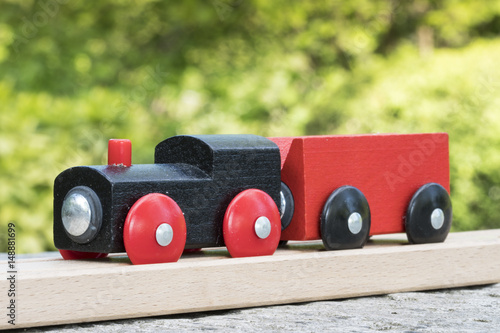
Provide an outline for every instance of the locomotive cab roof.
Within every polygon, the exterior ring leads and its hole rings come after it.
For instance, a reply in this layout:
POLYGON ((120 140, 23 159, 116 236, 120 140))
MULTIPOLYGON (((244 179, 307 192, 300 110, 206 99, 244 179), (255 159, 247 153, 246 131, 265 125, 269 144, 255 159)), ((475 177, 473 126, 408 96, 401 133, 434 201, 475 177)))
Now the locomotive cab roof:
MULTIPOLYGON (((242 167, 246 169, 251 166, 255 166, 260 165, 267 168, 269 163, 273 164, 279 156, 279 149, 276 144, 267 138, 255 135, 198 135, 194 136, 182 135, 169 138, 159 143, 155 149, 155 163, 166 163, 170 164, 179 163, 194 165, 212 177, 220 173, 235 172, 242 167)), ((279 172, 279 168, 274 167, 270 168, 279 172)))

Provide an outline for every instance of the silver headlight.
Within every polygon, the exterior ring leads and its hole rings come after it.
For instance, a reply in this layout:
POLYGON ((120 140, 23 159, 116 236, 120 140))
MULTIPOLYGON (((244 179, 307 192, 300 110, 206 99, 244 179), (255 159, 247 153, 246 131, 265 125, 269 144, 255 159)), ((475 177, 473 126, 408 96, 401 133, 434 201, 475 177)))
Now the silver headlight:
POLYGON ((93 190, 86 186, 77 186, 70 190, 66 195, 63 202, 61 210, 61 216, 64 228, 69 237, 77 243, 89 243, 98 233, 102 223, 102 207, 98 196, 93 190))

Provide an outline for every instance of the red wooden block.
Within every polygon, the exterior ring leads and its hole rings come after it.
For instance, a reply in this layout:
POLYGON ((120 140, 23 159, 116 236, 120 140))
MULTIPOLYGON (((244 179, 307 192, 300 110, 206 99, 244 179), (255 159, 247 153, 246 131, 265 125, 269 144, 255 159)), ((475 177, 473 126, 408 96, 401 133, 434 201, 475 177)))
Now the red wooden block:
POLYGON ((335 136, 322 136, 269 138, 279 146, 281 153, 282 180, 291 189, 295 203, 295 211, 290 226, 282 232, 281 240, 303 240, 320 239, 320 218, 323 207, 330 194, 336 189, 345 185, 351 185, 361 190, 368 200, 371 212, 371 224, 370 235, 404 232, 404 218, 411 198, 420 187, 428 183, 439 183, 449 192, 449 165, 448 136, 445 132, 431 134, 386 134, 335 136))

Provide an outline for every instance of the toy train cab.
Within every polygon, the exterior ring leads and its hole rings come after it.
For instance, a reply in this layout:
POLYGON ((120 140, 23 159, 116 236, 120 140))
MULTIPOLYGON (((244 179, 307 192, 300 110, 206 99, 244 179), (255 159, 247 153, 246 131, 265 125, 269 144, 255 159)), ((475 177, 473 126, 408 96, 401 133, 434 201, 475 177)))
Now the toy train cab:
POLYGON ((109 140, 108 165, 75 167, 65 170, 54 181, 54 242, 65 259, 102 257, 109 253, 126 251, 133 265, 177 261, 185 249, 226 246, 231 257, 241 257, 273 254, 280 241, 322 239, 327 250, 363 247, 370 235, 406 232, 411 243, 443 242, 450 230, 452 211, 449 190, 448 134, 438 134, 329 136, 268 138, 252 135, 219 135, 177 136, 164 140, 155 147, 155 164, 135 165, 131 163, 130 140, 109 140))

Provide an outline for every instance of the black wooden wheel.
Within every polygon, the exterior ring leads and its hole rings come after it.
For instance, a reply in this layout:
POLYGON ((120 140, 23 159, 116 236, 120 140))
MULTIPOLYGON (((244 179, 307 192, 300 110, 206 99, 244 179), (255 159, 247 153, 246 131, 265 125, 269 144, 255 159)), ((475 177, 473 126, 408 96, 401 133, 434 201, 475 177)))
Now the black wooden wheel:
POLYGON ((281 240, 278 245, 279 249, 280 248, 287 246, 288 240, 281 240))
POLYGON ((281 227, 282 231, 289 226, 293 216, 294 210, 294 199, 291 191, 285 183, 281 182, 280 199, 281 203, 280 207, 281 227))
POLYGON ((368 201, 362 192, 356 188, 351 186, 344 186, 337 189, 330 195, 325 204, 322 212, 320 224, 321 234, 324 246, 327 250, 350 249, 363 247, 369 236, 371 215, 368 201))
POLYGON ((444 187, 435 183, 428 183, 417 190, 413 196, 408 206, 405 222, 405 227, 408 240, 412 243, 430 243, 443 242, 446 238, 450 230, 452 219, 452 206, 450 196, 444 187))

